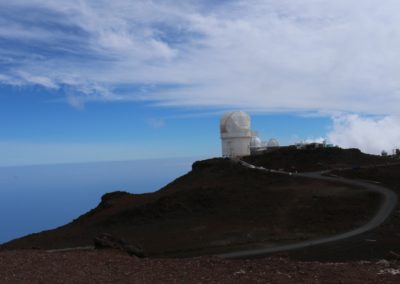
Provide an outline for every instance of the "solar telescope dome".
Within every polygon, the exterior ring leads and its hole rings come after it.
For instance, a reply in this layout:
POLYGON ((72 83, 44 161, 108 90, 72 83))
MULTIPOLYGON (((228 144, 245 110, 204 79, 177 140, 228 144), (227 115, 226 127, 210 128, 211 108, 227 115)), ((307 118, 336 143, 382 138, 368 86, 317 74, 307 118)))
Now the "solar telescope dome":
POLYGON ((248 133, 250 130, 250 116, 246 113, 242 111, 236 111, 234 112, 229 112, 227 113, 221 118, 220 123, 220 128, 221 134, 226 133, 248 133))
POLYGON ((235 111, 226 113, 221 117, 220 124, 220 131, 222 146, 222 157, 240 157, 250 155, 250 144, 253 134, 250 127, 251 126, 250 117, 248 114, 242 111, 235 111))
POLYGON ((274 138, 270 139, 267 143, 267 147, 269 148, 278 147, 280 146, 278 140, 277 140, 274 138))
POLYGON ((253 148, 260 148, 262 146, 262 142, 260 138, 256 136, 253 136, 251 139, 250 143, 250 147, 253 148))

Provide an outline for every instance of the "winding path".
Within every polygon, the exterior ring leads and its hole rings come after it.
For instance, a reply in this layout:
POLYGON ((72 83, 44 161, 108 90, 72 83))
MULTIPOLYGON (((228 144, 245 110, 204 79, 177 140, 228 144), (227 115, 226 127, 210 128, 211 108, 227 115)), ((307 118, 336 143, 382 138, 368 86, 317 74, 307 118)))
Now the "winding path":
POLYGON ((221 254, 217 256, 224 258, 240 258, 261 257, 272 253, 300 249, 328 243, 346 239, 363 233, 373 229, 382 224, 389 216, 395 208, 397 203, 397 194, 394 192, 384 187, 359 180, 351 180, 339 177, 331 177, 323 176, 324 173, 327 173, 331 171, 326 171, 306 173, 292 173, 281 171, 270 170, 252 165, 242 161, 238 161, 244 166, 252 169, 289 175, 298 176, 328 181, 337 182, 342 184, 361 187, 371 192, 375 192, 381 195, 383 198, 382 204, 376 214, 365 224, 359 227, 344 233, 322 238, 283 245, 279 245, 270 247, 244 250, 221 254))

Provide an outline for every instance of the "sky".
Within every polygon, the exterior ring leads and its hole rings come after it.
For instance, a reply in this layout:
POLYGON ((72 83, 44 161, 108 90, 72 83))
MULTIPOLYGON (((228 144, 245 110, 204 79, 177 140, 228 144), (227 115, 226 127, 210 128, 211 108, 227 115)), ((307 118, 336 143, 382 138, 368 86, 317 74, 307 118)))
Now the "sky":
POLYGON ((219 118, 225 111, 244 110, 252 115, 252 127, 259 132, 262 139, 276 138, 284 145, 304 140, 327 140, 342 147, 357 147, 369 154, 400 147, 400 2, 393 0, 380 1, 374 0, 254 0, 194 1, 190 0, 84 1, 26 0, 10 1, 0 0, 0 166, 201 156, 220 156, 219 118))

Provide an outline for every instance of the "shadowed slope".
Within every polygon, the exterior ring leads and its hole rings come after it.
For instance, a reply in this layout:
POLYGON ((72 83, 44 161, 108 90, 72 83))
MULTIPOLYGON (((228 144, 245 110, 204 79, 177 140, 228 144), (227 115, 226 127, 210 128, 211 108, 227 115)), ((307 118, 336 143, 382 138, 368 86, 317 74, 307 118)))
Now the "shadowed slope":
POLYGON ((391 158, 374 155, 366 154, 357 149, 342 149, 337 147, 331 148, 310 149, 298 150, 294 147, 282 147, 270 152, 260 155, 244 157, 244 160, 249 163, 254 165, 263 166, 267 168, 278 169, 284 169, 288 171, 292 171, 296 170, 305 172, 310 171, 314 171, 345 167, 358 167, 364 165, 380 164, 394 161, 391 158))
POLYGON ((91 245, 94 237, 100 233, 110 233, 133 243, 140 243, 149 254, 166 254, 193 250, 194 254, 225 250, 233 246, 244 246, 262 242, 279 243, 318 237, 348 230, 365 222, 374 212, 380 202, 375 194, 367 193, 356 188, 352 189, 336 183, 269 173, 245 168, 236 163, 226 159, 213 159, 194 163, 192 171, 174 181, 157 192, 138 195, 121 192, 110 193, 103 196, 100 205, 67 225, 51 230, 17 239, 3 245, 2 249, 27 248, 58 248, 91 245))

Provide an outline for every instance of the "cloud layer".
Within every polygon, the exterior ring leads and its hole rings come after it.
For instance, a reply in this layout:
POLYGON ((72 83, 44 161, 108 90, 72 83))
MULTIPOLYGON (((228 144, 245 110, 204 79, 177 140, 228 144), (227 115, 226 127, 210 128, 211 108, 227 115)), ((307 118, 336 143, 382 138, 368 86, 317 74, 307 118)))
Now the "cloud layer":
POLYGON ((11 2, 0 2, 0 83, 15 85, 36 84, 48 88, 65 90, 72 105, 81 106, 82 102, 93 100, 150 100, 159 104, 187 106, 236 107, 268 111, 357 112, 369 114, 399 114, 400 92, 400 62, 397 57, 400 44, 400 3, 396 0, 379 1, 375 0, 336 1, 320 0, 282 0, 216 1, 159 1, 127 1, 88 1, 23 0, 11 2))
POLYGON ((328 135, 328 140, 343 147, 349 148, 353 147, 358 148, 367 153, 380 154, 383 149, 389 153, 391 153, 394 148, 400 148, 400 117, 369 118, 361 117, 357 115, 347 115, 334 118, 334 127, 328 135))
MULTIPOLYGON (((200 106, 216 108, 240 108, 254 111, 281 112, 307 112, 333 116, 333 127, 328 136, 330 141, 345 147, 359 147, 365 151, 375 153, 397 147, 400 137, 400 62, 399 58, 400 36, 400 4, 398 0, 356 0, 352 1, 344 0, 246 0, 205 1, 184 0, 91 1, 21 0, 17 1, 0 1, 0 84, 19 86, 38 85, 65 94, 65 101, 77 108, 83 108, 87 101, 148 101, 167 106, 200 106)), ((150 121, 156 127, 162 126, 162 122, 150 121)))

